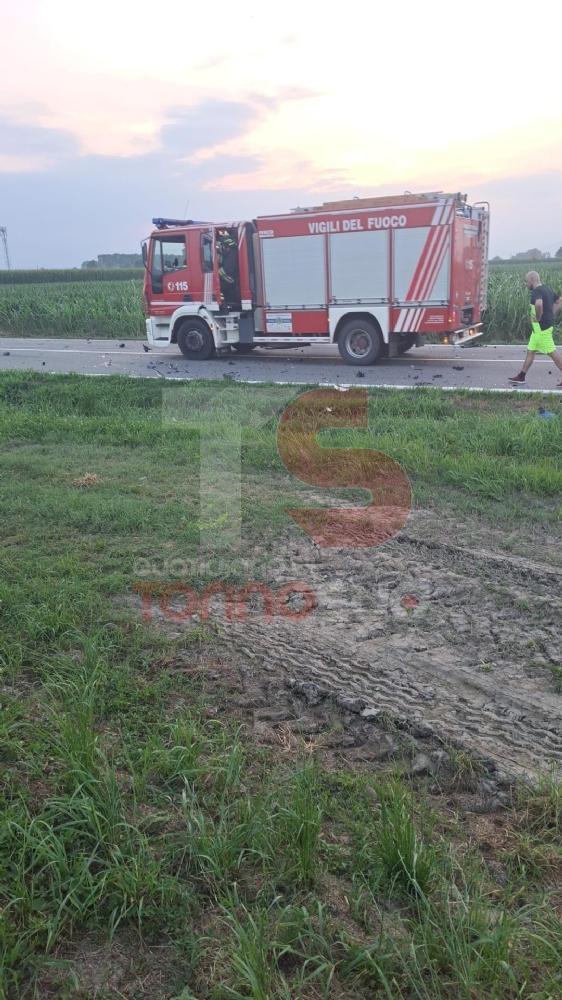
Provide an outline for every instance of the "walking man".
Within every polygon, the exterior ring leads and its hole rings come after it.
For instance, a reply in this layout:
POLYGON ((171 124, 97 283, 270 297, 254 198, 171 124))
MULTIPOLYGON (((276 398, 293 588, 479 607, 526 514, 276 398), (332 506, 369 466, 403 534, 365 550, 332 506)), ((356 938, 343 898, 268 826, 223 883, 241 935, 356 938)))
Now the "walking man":
MULTIPOLYGON (((525 276, 525 284, 530 293, 532 332, 529 342, 525 361, 519 374, 509 378, 511 383, 525 383, 527 373, 533 363, 536 352, 550 356, 558 369, 562 372, 562 357, 557 350, 553 338, 554 315, 562 308, 562 297, 548 286, 541 283, 537 272, 531 271, 525 276)), ((555 386, 562 389, 562 380, 555 386)))

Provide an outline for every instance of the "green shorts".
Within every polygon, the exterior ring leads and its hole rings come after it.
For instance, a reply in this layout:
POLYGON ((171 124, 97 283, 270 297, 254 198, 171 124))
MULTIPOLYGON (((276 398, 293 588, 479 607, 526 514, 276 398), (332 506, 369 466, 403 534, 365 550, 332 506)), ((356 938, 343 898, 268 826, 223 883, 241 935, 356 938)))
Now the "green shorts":
POLYGON ((543 354, 550 354, 557 349, 553 339, 553 326, 543 331, 538 323, 533 323, 533 330, 528 345, 528 350, 537 352, 543 354))

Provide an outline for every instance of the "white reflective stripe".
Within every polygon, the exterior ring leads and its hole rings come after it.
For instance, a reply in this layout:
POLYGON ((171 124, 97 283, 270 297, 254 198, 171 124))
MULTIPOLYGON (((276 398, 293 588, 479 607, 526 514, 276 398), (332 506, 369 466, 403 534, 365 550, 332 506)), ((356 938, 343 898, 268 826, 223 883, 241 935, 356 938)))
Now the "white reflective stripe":
POLYGON ((440 251, 440 246, 443 239, 443 234, 448 231, 443 227, 435 230, 435 234, 430 251, 425 262, 424 269, 415 298, 420 301, 424 301, 427 297, 430 284, 435 265, 435 261, 440 251))
POLYGON ((403 325, 404 318, 406 310, 401 309, 396 323, 394 328, 395 332, 401 332, 403 325))
POLYGON ((423 301, 429 298, 443 259, 443 246, 447 247, 449 231, 445 226, 441 226, 438 230, 435 230, 435 235, 424 266, 424 270, 420 278, 418 293, 412 296, 413 300, 423 301))
POLYGON ((441 224, 449 224, 452 218, 453 214, 454 204, 452 200, 449 200, 446 205, 443 215, 442 222, 441 224))
POLYGON ((427 275, 430 268, 436 245, 440 238, 443 230, 439 228, 430 229, 428 239, 424 248, 422 251, 423 265, 415 285, 413 286, 409 297, 411 301, 420 301, 424 299, 424 290, 427 283, 427 275))
POLYGON ((433 219, 431 223, 432 226, 436 226, 439 225, 443 211, 443 202, 440 202, 436 208, 434 214, 433 219))
POLYGON ((253 337, 253 343, 288 343, 304 345, 320 343, 330 343, 330 336, 309 334, 310 335, 301 334, 285 337, 263 336, 253 337))

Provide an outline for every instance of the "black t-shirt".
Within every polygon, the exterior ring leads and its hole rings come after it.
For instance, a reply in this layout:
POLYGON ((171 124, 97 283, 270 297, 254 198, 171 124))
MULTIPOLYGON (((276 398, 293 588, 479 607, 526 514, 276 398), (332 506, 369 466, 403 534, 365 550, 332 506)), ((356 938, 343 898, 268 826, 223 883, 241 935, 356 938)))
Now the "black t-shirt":
POLYGON ((538 299, 542 299, 543 307, 543 311, 540 323, 541 330, 546 330, 553 326, 554 319, 553 308, 553 304, 560 298, 559 294, 555 292, 548 286, 542 284, 531 290, 531 304, 533 307, 538 299))

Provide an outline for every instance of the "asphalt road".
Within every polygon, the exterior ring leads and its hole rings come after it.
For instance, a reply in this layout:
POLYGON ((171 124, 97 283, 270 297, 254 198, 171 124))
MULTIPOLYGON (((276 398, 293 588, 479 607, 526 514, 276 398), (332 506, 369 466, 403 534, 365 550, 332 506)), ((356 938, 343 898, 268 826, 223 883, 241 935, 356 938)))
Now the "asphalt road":
MULTIPOLYGON (((106 375, 115 374, 154 378, 181 379, 229 377, 236 381, 409 387, 433 385, 444 388, 511 389, 508 377, 519 371, 525 354, 524 346, 471 346, 467 348, 433 345, 411 350, 401 358, 388 360, 372 367, 350 366, 344 364, 336 348, 329 345, 293 350, 256 349, 251 355, 241 356, 236 353, 202 362, 192 362, 184 358, 176 347, 143 349, 142 341, 127 341, 122 348, 117 341, 48 339, 20 339, 0 337, 0 369, 106 375)), ((538 356, 525 385, 517 387, 518 391, 553 391, 561 376, 550 359, 538 356)))

